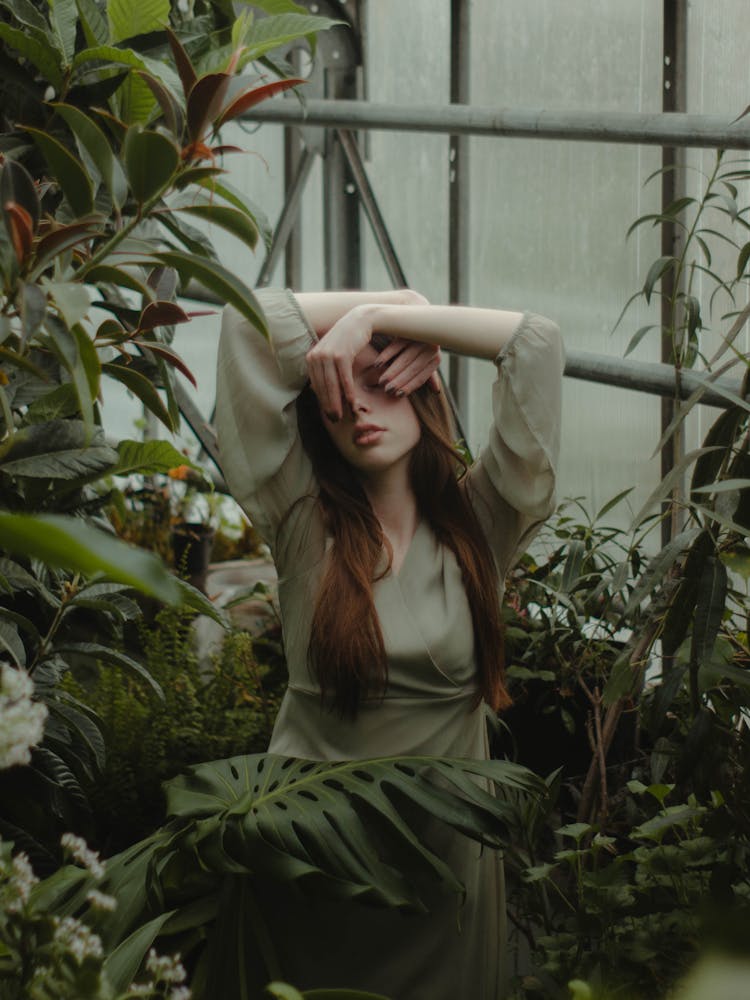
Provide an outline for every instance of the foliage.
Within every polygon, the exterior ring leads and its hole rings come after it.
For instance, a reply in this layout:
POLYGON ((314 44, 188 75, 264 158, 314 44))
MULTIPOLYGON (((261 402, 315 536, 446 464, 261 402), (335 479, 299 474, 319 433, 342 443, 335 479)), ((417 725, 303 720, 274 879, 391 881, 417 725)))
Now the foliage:
POLYGON ((220 128, 256 103, 293 86, 273 50, 330 25, 285 1, 257 5, 274 9, 261 19, 246 6, 237 19, 226 0, 198 0, 186 16, 166 0, 58 0, 48 3, 0 0, 0 494, 0 648, 10 661, 27 669, 49 713, 45 740, 26 771, 16 767, 0 776, 0 833, 26 849, 41 872, 55 867, 57 835, 89 810, 83 787, 102 766, 105 745, 94 713, 59 686, 70 666, 96 662, 149 679, 143 664, 123 650, 122 633, 140 613, 128 589, 135 587, 175 604, 183 600, 216 618, 215 609, 196 591, 176 581, 155 558, 116 541, 103 513, 108 491, 101 484, 118 475, 165 473, 185 460, 168 442, 105 441, 100 416, 111 379, 124 386, 170 429, 179 423, 174 373, 193 377, 170 344, 173 327, 192 318, 175 300, 179 280, 198 279, 262 325, 253 293, 219 263, 210 242, 193 222, 216 224, 254 248, 264 221, 226 181, 220 159, 231 152, 219 139, 220 128), (258 60, 275 78, 262 82, 250 69, 258 60))
MULTIPOLYGON (((421 908, 423 894, 438 885, 461 891, 447 864, 431 850, 420 832, 420 817, 430 817, 490 846, 511 848, 518 838, 526 802, 544 792, 544 785, 524 768, 505 762, 409 758, 327 763, 295 760, 262 753, 199 765, 167 785, 169 823, 149 837, 108 861, 102 888, 119 900, 116 912, 95 919, 106 950, 119 955, 125 982, 157 933, 162 948, 180 951, 192 972, 191 985, 195 997, 251 998, 276 970, 273 952, 254 894, 253 873, 262 871, 307 885, 325 879, 327 892, 345 900, 369 900, 401 908, 421 908)), ((86 884, 61 872, 45 902, 61 915, 82 913, 86 903, 86 884)))
POLYGON ((165 801, 161 783, 181 773, 189 765, 243 753, 258 753, 267 747, 281 695, 282 672, 257 663, 253 640, 249 633, 234 631, 226 635, 220 651, 207 666, 198 662, 191 614, 168 608, 159 611, 151 624, 139 623, 139 652, 149 676, 160 687, 161 695, 150 683, 115 666, 77 680, 67 677, 62 688, 97 716, 107 750, 103 765, 86 784, 85 790, 93 811, 88 837, 107 856, 144 838, 165 820, 165 801))
MULTIPOLYGON (((627 500, 629 489, 607 501, 594 517, 588 514, 580 498, 565 501, 539 535, 538 549, 546 553, 544 558, 525 555, 508 580, 504 607, 507 673, 514 704, 503 716, 504 727, 498 736, 499 747, 541 774, 560 766, 566 780, 582 776, 589 765, 596 718, 602 714, 602 689, 624 654, 629 631, 622 628, 622 614, 644 561, 642 537, 607 523, 607 517, 627 500), (540 741, 535 727, 543 720, 546 740, 540 741)), ((627 756, 625 744, 617 748, 620 759, 627 756)))
MULTIPOLYGON (((701 199, 681 199, 658 216, 643 217, 633 225, 675 221, 682 234, 678 252, 651 265, 642 290, 631 299, 667 296, 669 324, 642 328, 631 338, 630 351, 655 328, 673 345, 676 386, 674 418, 656 448, 683 434, 686 420, 709 385, 718 388, 728 404, 708 429, 701 447, 680 458, 682 443, 677 440, 677 463, 634 516, 629 531, 610 535, 596 524, 563 522, 562 544, 546 565, 526 567, 515 589, 516 608, 509 632, 515 685, 530 687, 544 727, 558 714, 570 729, 581 725, 570 709, 572 688, 584 689, 586 743, 577 767, 566 767, 566 793, 530 813, 523 865, 510 877, 510 916, 534 955, 534 974, 518 983, 518 995, 566 996, 568 980, 591 983, 599 995, 624 995, 646 1000, 668 992, 694 959, 702 943, 745 947, 748 922, 750 831, 747 768, 750 759, 747 588, 750 565, 750 465, 748 429, 748 357, 738 349, 738 337, 750 316, 748 307, 714 320, 722 331, 722 345, 711 358, 702 357, 699 335, 706 322, 694 290, 698 276, 713 284, 711 304, 744 300, 750 244, 742 242, 749 227, 738 201, 738 184, 750 179, 748 165, 719 156, 701 199), (668 516, 673 528, 670 541, 646 561, 642 554, 647 533, 668 516), (737 270, 724 279, 712 268, 718 242, 737 251, 737 270), (699 388, 684 401, 679 393, 684 370, 704 361, 699 388), (733 369, 743 374, 740 394, 717 380, 733 369), (668 290, 657 291, 658 278, 669 271, 676 278, 668 290), (541 608, 540 590, 551 600, 551 611, 541 608)), ((542 742, 534 721, 526 743, 542 742)))

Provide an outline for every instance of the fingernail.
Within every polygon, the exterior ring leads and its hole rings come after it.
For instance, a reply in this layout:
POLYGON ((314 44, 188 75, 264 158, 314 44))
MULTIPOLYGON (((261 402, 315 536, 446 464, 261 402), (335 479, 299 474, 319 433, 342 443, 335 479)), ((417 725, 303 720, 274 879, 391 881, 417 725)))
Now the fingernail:
POLYGON ((395 393, 395 397, 399 398, 403 397, 405 394, 404 390, 398 389, 395 393))

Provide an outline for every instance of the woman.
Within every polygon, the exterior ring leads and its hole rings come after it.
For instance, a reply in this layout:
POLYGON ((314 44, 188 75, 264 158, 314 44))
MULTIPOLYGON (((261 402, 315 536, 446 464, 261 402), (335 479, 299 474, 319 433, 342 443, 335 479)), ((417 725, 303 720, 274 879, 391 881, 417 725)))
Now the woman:
MULTIPOLYGON (((499 602, 504 576, 539 524, 553 511, 563 357, 557 326, 542 317, 509 311, 432 306, 414 292, 297 294, 268 290, 257 293, 268 322, 270 343, 232 308, 225 310, 218 369, 217 425, 223 468, 230 488, 270 547, 277 567, 289 682, 269 748, 274 753, 322 761, 399 755, 487 758, 486 703, 497 709, 508 702, 503 681, 499 602), (493 390, 494 417, 487 446, 459 487, 453 476, 458 465, 437 382, 439 347, 497 361, 498 377, 493 390)), ((455 900, 445 900, 426 916, 410 917, 301 897, 291 887, 278 916, 290 950, 281 971, 300 988, 350 986, 383 993, 396 1000, 491 1000, 502 996, 504 917, 502 867, 496 855, 443 828, 432 840, 466 886, 466 903, 457 915, 455 900)))

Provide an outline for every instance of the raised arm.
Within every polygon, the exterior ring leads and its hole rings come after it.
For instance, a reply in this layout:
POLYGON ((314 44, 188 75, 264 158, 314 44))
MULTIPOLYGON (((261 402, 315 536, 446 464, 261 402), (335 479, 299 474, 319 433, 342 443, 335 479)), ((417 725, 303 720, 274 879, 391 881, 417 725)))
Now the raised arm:
POLYGON ((432 378, 434 387, 438 388, 435 373, 440 360, 436 346, 458 353, 494 360, 508 343, 522 320, 521 312, 456 306, 433 306, 411 292, 403 292, 405 300, 397 303, 368 293, 323 293, 319 295, 298 295, 298 302, 322 340, 308 353, 308 369, 313 387, 325 412, 333 419, 342 417, 344 400, 353 404, 354 396, 352 365, 354 359, 377 332, 395 338, 380 354, 377 364, 384 369, 380 381, 389 392, 407 395, 432 378))

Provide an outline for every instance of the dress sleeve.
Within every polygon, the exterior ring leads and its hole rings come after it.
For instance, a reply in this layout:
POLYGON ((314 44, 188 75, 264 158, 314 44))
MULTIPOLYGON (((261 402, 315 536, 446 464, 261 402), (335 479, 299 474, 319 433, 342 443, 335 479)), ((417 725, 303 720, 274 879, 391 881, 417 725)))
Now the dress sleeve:
POLYGON ((495 360, 498 372, 492 395, 493 419, 487 444, 469 474, 467 487, 503 579, 543 522, 556 508, 556 469, 559 456, 562 378, 564 366, 564 352, 559 330, 555 323, 539 315, 526 312, 511 339, 495 360))
POLYGON ((266 317, 269 340, 251 323, 230 305, 223 312, 217 369, 216 429, 223 472, 232 495, 248 514, 257 530, 274 551, 279 523, 299 498, 316 491, 311 465, 299 439, 295 402, 307 379, 305 355, 316 342, 316 336, 305 319, 293 294, 286 290, 264 289, 255 293, 266 317))

